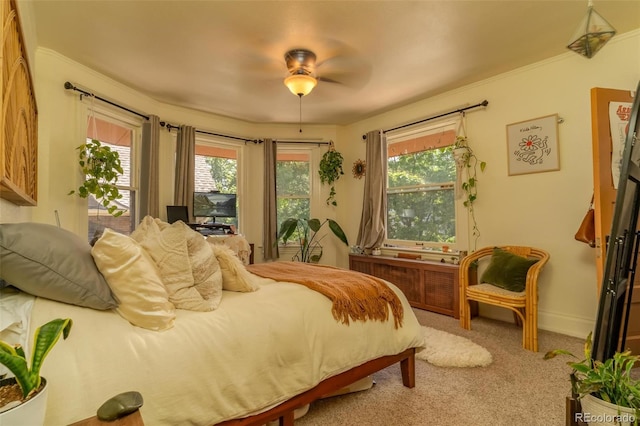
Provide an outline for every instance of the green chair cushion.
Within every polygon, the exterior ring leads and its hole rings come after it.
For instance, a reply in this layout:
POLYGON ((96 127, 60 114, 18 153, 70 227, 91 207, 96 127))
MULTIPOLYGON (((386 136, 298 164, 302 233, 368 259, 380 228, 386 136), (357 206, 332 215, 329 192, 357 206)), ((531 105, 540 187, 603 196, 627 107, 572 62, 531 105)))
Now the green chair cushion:
POLYGON ((525 290, 526 278, 529 268, 536 263, 539 259, 529 259, 509 252, 499 248, 495 247, 492 254, 490 264, 482 275, 481 282, 492 284, 507 290, 517 292, 525 290))

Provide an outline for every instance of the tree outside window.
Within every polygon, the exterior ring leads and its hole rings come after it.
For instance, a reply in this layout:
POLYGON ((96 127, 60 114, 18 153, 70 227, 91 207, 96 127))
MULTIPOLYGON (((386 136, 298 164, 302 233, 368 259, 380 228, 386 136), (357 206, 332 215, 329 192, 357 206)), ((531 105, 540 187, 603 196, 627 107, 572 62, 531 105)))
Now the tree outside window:
POLYGON ((445 148, 455 140, 455 132, 451 130, 445 131, 440 130, 396 141, 390 140, 388 146, 387 216, 387 239, 440 243, 456 243, 456 212, 455 193, 456 167, 450 149, 445 148))
MULTIPOLYGON (((210 192, 215 191, 227 194, 237 194, 238 166, 238 153, 237 149, 201 144, 197 144, 195 152, 195 192, 210 192)), ((216 217, 216 222, 238 226, 238 216, 234 217, 216 217)), ((238 211, 238 205, 235 210, 238 211)))
MULTIPOLYGON (((277 215, 277 225, 279 230, 283 221, 289 218, 310 218, 310 196, 311 192, 310 183, 310 157, 308 153, 302 153, 288 152, 284 151, 277 154, 276 175, 277 215)), ((297 234, 290 239, 297 242, 297 234)))

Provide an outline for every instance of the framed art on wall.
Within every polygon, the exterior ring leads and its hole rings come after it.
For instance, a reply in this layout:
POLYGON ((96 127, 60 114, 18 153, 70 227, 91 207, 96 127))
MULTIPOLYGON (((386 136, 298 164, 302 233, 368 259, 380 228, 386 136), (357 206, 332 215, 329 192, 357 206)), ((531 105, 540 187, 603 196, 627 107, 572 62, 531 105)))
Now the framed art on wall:
POLYGON ((507 135, 508 175, 516 175, 559 170, 558 123, 559 118, 557 114, 550 115, 519 122, 506 125, 507 135))

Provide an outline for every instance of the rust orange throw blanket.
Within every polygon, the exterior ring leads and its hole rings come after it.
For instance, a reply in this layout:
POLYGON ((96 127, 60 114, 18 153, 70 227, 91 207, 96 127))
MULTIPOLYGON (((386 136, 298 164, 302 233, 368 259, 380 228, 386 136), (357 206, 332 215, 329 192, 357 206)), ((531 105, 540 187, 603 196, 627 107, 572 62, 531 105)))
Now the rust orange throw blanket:
POLYGON ((349 325, 349 320, 375 320, 386 321, 389 317, 389 309, 393 313, 395 329, 402 325, 403 309, 401 301, 385 282, 374 277, 354 271, 323 265, 315 265, 299 262, 272 262, 259 264, 248 265, 247 269, 256 275, 276 280, 301 284, 328 297, 333 303, 332 313, 335 319, 349 325))

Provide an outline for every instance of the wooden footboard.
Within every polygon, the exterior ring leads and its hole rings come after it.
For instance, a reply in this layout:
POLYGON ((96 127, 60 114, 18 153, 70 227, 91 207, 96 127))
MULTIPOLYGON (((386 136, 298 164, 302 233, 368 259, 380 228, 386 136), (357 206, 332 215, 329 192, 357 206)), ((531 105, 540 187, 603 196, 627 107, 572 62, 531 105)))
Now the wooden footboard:
POLYGON ((378 371, 396 363, 400 362, 403 385, 412 389, 415 385, 415 348, 410 348, 399 354, 387 356, 372 360, 323 381, 313 388, 288 400, 277 406, 265 412, 244 418, 225 421, 218 424, 226 426, 236 425, 249 426, 260 426, 270 421, 278 419, 280 426, 290 426, 294 424, 294 410, 351 384, 378 371))

